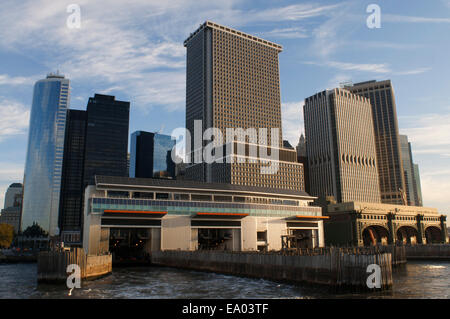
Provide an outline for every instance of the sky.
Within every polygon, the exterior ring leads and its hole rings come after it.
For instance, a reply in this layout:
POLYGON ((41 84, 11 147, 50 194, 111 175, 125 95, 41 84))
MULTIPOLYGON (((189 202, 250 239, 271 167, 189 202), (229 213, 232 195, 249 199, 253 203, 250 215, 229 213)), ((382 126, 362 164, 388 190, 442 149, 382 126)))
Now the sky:
POLYGON ((2 0, 0 4, 0 208, 4 200, 4 193, 9 184, 22 181, 26 152, 29 119, 34 82, 57 70, 71 80, 71 109, 86 109, 88 98, 97 93, 114 95, 117 99, 131 101, 130 134, 136 130, 155 131, 170 134, 174 128, 185 127, 185 69, 186 51, 182 43, 203 21, 210 20, 266 39, 284 46, 279 56, 283 128, 283 137, 295 146, 303 129, 302 105, 305 98, 325 89, 338 87, 341 82, 391 79, 394 87, 400 133, 408 135, 412 147, 414 162, 419 164, 424 205, 438 208, 441 213, 450 213, 450 0, 293 1, 189 0, 127 0, 91 1, 83 0, 42 0, 18 1, 2 0), (380 7, 380 28, 369 28, 367 22, 373 11, 366 12, 371 3, 380 7), (68 28, 67 21, 74 12, 67 7, 76 3, 80 9, 80 28, 68 28))

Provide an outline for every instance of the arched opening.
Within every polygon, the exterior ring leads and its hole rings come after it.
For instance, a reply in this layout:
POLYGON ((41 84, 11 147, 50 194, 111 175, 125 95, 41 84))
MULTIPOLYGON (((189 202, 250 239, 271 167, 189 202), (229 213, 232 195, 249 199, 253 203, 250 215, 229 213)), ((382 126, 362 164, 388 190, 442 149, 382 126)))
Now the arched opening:
POLYGON ((410 226, 401 226, 397 231, 397 241, 403 244, 409 244, 413 245, 417 244, 419 235, 417 230, 414 227, 410 226))
POLYGON ((425 229, 425 235, 427 243, 442 243, 442 236, 440 228, 439 228, 435 226, 430 226, 425 229))
POLYGON ((374 225, 366 227, 363 231, 363 240, 364 246, 386 245, 388 244, 388 241, 389 233, 387 229, 381 226, 375 225, 374 225))

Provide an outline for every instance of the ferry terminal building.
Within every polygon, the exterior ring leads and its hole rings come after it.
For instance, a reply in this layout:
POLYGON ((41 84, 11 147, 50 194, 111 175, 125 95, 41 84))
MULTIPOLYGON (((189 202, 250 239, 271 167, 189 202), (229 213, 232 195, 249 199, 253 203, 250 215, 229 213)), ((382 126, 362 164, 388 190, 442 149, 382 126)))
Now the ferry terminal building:
POLYGON ((117 255, 135 253, 149 253, 156 250, 202 250, 259 251, 280 250, 283 246, 283 238, 292 238, 295 247, 310 248, 323 247, 325 243, 323 221, 322 208, 309 205, 316 199, 303 191, 265 188, 216 183, 209 183, 181 180, 149 179, 121 177, 96 176, 94 185, 88 186, 85 191, 83 247, 88 254, 101 254, 110 251, 117 255))

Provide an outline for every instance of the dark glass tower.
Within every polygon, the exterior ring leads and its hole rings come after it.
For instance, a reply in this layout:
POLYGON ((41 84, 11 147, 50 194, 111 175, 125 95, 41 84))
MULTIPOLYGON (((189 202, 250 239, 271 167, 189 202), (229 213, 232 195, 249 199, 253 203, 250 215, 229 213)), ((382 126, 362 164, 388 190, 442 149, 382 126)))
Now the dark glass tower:
MULTIPOLYGON (((64 145, 64 154, 61 195, 60 216, 59 221, 62 237, 68 233, 79 232, 81 228, 82 205, 83 191, 83 180, 84 158, 86 130, 86 112, 79 110, 68 110, 67 116, 65 142, 64 145)), ((63 241, 71 241, 63 238, 63 241)), ((73 241, 77 241, 74 237, 73 241)))
POLYGON ((147 178, 175 178, 175 165, 171 157, 171 152, 175 144, 175 140, 172 139, 171 136, 155 133, 141 131, 137 131, 132 134, 131 139, 130 170, 130 177, 147 178))
POLYGON ((94 175, 123 176, 128 176, 127 167, 128 136, 129 126, 129 118, 130 102, 116 101, 114 96, 95 94, 94 98, 90 98, 87 107, 87 121, 84 168, 84 186, 94 183, 94 175))
POLYGON ((87 111, 77 110, 69 110, 67 116, 66 130, 64 144, 64 156, 62 174, 62 182, 60 206, 59 225, 61 229, 61 239, 66 243, 78 243, 81 239, 83 202, 84 192, 87 185, 93 184, 95 175, 122 176, 128 176, 127 163, 129 114, 130 102, 116 101, 114 96, 95 94, 94 98, 90 98, 87 107, 87 111))

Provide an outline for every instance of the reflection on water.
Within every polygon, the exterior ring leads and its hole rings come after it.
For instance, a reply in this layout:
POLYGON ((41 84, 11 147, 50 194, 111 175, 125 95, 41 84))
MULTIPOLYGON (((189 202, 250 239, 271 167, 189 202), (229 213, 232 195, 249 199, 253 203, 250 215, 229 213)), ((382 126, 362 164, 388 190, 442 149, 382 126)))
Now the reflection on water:
POLYGON ((394 271, 394 286, 392 291, 375 294, 346 294, 336 295, 323 288, 314 288, 305 286, 271 282, 267 280, 246 278, 218 274, 159 267, 113 269, 113 274, 94 281, 83 282, 81 289, 73 289, 72 296, 68 296, 68 289, 64 285, 36 285, 36 264, 0 265, 0 298, 237 298, 241 299, 246 298, 450 298, 450 262, 410 262, 405 266, 394 271))

